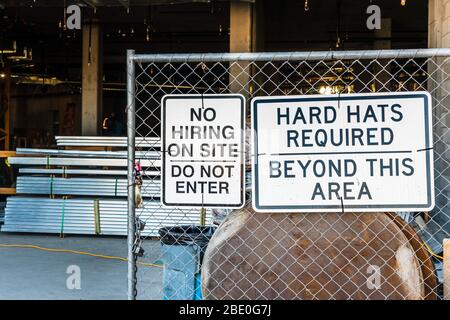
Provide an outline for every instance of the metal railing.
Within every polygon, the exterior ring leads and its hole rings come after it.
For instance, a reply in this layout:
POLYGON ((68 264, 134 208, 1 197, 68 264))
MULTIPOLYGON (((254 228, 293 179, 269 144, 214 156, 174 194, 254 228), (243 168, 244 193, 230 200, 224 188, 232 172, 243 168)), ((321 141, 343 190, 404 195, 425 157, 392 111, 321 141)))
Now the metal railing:
MULTIPOLYGON (((137 272, 135 251, 140 235, 135 223, 145 209, 134 208, 135 184, 133 173, 136 154, 140 152, 136 160, 147 160, 146 151, 140 145, 148 139, 154 141, 160 138, 160 100, 166 94, 241 93, 247 98, 247 118, 250 100, 255 96, 302 95, 325 93, 361 93, 368 92, 429 91, 432 95, 433 113, 436 208, 431 212, 405 212, 380 214, 370 218, 365 214, 346 213, 341 216, 322 214, 275 215, 255 214, 249 205, 227 219, 227 223, 232 223, 237 216, 244 217, 253 223, 251 227, 237 226, 237 233, 227 240, 230 244, 214 242, 221 250, 209 250, 207 275, 203 287, 206 299, 234 298, 271 299, 429 299, 442 298, 442 240, 450 234, 450 53, 450 49, 415 49, 409 50, 354 51, 197 54, 139 54, 129 51, 127 56, 128 68, 128 200, 129 298, 157 299, 162 297, 160 289, 154 290, 155 285, 161 287, 161 274, 144 269, 137 272), (414 253, 408 266, 416 271, 415 288, 409 288, 392 261, 399 254, 397 246, 405 246, 414 253), (288 230, 277 237, 270 235, 270 227, 285 225, 288 221, 311 225, 309 230, 304 230, 299 241, 305 246, 295 247, 288 230), (375 258, 381 273, 380 285, 373 294, 367 286, 367 269, 375 258), (352 240, 341 236, 349 234, 365 243, 366 247, 357 246, 352 240), (326 243, 330 233, 340 232, 336 243, 326 243), (268 240, 277 245, 268 250, 268 240), (349 267, 354 277, 344 271, 349 267), (303 258, 310 262, 298 265, 303 258), (153 289, 146 287, 150 281, 153 289), (367 249, 373 255, 369 259, 367 249), (339 263, 333 261, 333 253, 339 263), (319 233, 312 238, 311 232, 319 233)), ((151 245, 143 258, 161 260, 158 245, 151 245)), ((143 170, 161 170, 153 162, 143 170)), ((182 224, 183 220, 171 219, 174 225, 182 224)), ((153 202, 161 200, 156 196, 148 200, 153 202)), ((145 177, 150 180, 158 178, 154 175, 145 177)), ((219 216, 226 216, 228 212, 219 212, 219 216)), ((182 208, 172 212, 183 212, 182 208)), ((167 213, 170 219, 171 209, 167 213)))

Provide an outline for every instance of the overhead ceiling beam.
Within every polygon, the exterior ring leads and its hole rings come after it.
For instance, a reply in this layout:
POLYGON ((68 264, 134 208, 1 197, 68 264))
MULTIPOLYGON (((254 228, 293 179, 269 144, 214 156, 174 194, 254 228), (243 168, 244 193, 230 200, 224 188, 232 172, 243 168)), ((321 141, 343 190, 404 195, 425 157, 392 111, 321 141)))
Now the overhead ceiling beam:
POLYGON ((90 0, 81 0, 81 2, 94 9, 96 9, 96 5, 90 0))
POLYGON ((128 10, 129 10, 130 6, 130 0, 116 0, 121 4, 128 10))

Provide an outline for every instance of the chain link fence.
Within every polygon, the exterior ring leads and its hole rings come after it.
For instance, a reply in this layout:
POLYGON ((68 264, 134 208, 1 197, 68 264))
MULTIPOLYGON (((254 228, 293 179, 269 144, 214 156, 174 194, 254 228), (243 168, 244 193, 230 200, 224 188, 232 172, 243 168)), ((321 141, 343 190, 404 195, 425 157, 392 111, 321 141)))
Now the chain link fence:
POLYGON ((249 125, 249 103, 253 97, 260 96, 417 91, 429 91, 432 96, 433 114, 436 208, 431 212, 294 214, 257 214, 250 208, 250 154, 246 154, 247 168, 247 207, 231 212, 224 210, 206 211, 206 226, 221 224, 207 249, 202 271, 203 299, 443 299, 442 242, 450 234, 450 148, 450 50, 445 49, 278 53, 137 55, 130 51, 128 55, 128 171, 129 187, 129 297, 143 299, 165 299, 178 298, 190 290, 194 298, 199 279, 198 266, 190 270, 192 261, 186 260, 185 251, 171 256, 172 273, 163 274, 169 262, 163 260, 158 230, 164 226, 200 225, 200 212, 183 208, 166 209, 160 205, 161 99, 165 94, 204 94, 241 93, 247 98, 247 121, 249 125), (136 169, 136 161, 150 158, 152 166, 136 169), (163 277, 170 277, 171 291, 163 290, 163 277), (143 201, 134 199, 141 193, 147 194, 143 201))

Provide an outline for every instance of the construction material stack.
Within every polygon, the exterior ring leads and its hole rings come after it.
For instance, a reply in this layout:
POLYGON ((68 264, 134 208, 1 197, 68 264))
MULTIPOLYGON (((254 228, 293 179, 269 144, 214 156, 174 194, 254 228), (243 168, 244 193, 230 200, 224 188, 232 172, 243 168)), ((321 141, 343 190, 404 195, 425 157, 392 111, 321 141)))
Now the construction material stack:
MULTIPOLYGON (((19 167, 16 188, 17 195, 8 197, 5 210, 5 220, 1 232, 22 232, 78 234, 127 235, 127 170, 126 137, 95 137, 57 136, 56 140, 58 149, 16 149, 17 156, 8 158, 10 164, 19 167)), ((160 143, 159 138, 136 139, 136 160, 140 162, 144 173, 144 178, 141 193, 144 200, 143 207, 136 212, 146 224, 143 236, 157 236, 157 231, 160 227, 181 224, 194 224, 198 222, 198 209, 171 209, 160 207, 160 143)))

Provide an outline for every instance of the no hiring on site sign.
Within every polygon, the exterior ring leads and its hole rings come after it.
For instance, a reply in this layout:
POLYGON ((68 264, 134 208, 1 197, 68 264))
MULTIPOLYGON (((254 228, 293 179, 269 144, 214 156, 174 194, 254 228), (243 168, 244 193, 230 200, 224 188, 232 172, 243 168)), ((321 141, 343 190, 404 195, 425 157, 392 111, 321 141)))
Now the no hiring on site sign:
POLYGON ((399 93, 352 94, 312 96, 261 97, 252 100, 253 204, 255 211, 272 212, 328 212, 345 210, 357 212, 372 211, 418 211, 431 210, 434 206, 434 193, 431 100, 428 92, 405 92, 399 93))
POLYGON ((206 95, 167 95, 162 98, 162 202, 165 206, 179 207, 184 206, 195 207, 241 208, 244 204, 245 191, 244 186, 245 99, 242 95, 232 94, 206 95))

